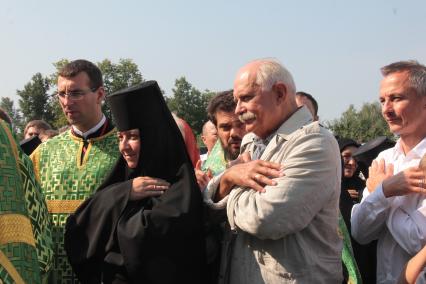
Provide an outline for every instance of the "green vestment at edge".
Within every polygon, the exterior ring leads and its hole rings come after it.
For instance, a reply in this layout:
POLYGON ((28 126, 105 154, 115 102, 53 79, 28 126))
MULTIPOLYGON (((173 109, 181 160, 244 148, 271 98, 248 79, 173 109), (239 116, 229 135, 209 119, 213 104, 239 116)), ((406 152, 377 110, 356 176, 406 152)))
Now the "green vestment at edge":
POLYGON ((47 281, 47 275, 51 266, 53 253, 52 248, 51 225, 43 195, 35 180, 31 160, 19 149, 7 124, 0 120, 0 237, 0 283, 41 283, 47 281))
POLYGON ((104 135, 86 140, 76 136, 69 130, 43 143, 30 155, 33 162, 35 173, 46 199, 49 212, 52 218, 53 225, 54 257, 54 268, 49 278, 50 283, 79 283, 73 273, 64 250, 64 226, 69 215, 75 211, 82 202, 92 195, 108 174, 119 157, 118 142, 115 128, 104 135), (86 141, 88 147, 83 147, 86 141), (83 150, 84 154, 82 159, 83 150))

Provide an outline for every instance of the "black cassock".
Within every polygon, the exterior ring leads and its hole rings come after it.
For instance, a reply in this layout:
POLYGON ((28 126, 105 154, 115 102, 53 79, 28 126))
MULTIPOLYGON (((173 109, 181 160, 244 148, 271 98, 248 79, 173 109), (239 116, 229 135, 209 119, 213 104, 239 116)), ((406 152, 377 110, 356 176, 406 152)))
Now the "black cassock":
MULTIPOLYGON (((65 238, 65 248, 70 262, 78 278, 84 283, 202 283, 205 272, 205 246, 203 228, 203 210, 201 193, 196 182, 192 165, 185 151, 183 140, 173 119, 165 106, 164 101, 157 85, 150 82, 129 90, 132 100, 125 103, 129 105, 141 96, 147 106, 147 112, 158 107, 152 115, 159 117, 158 113, 163 113, 163 117, 156 118, 157 127, 145 126, 140 122, 138 126, 141 134, 141 154, 137 169, 129 169, 124 159, 120 158, 109 177, 93 196, 84 202, 67 220, 65 238), (133 178, 139 176, 150 176, 164 179, 171 184, 161 197, 147 198, 141 201, 130 201, 129 197, 133 178)), ((115 116, 119 131, 120 117, 115 116)), ((111 107, 114 116, 114 101, 111 107)), ((152 123, 147 118, 143 122, 152 123)))
POLYGON ((190 177, 192 169, 185 165, 177 173, 177 179, 161 197, 148 199, 137 202, 128 200, 131 187, 131 180, 113 184, 99 191, 93 196, 84 202, 79 208, 67 221, 65 239, 65 248, 72 266, 79 279, 84 283, 100 283, 103 276, 103 283, 160 283, 203 283, 202 278, 204 274, 204 244, 200 198, 197 186, 190 177))

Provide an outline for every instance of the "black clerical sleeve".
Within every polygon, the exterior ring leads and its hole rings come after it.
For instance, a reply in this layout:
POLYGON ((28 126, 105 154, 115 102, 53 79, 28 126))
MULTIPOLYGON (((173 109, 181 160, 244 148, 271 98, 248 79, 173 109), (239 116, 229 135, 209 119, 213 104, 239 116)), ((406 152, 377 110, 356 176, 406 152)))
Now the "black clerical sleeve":
POLYGON ((129 195, 131 188, 131 180, 114 184, 99 191, 88 200, 72 215, 67 220, 65 239, 65 248, 72 266, 76 274, 83 283, 100 283, 101 275, 111 274, 109 270, 116 268, 120 275, 125 275, 130 283, 202 283, 205 262, 204 247, 202 205, 201 195, 192 175, 192 168, 184 164, 177 173, 176 180, 160 198, 150 198, 140 202, 129 202, 129 195))

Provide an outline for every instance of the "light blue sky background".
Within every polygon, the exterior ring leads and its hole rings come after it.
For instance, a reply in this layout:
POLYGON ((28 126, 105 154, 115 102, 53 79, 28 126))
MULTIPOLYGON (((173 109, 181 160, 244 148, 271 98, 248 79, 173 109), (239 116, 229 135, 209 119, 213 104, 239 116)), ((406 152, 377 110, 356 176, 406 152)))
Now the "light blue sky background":
POLYGON ((266 57, 275 57, 283 63, 294 76, 298 90, 309 92, 318 99, 320 107, 319 115, 322 121, 337 118, 352 104, 359 108, 364 102, 377 101, 380 76, 379 68, 394 61, 406 59, 415 59, 426 64, 426 0, 376 0, 342 1, 332 0, 310 1, 241 1, 237 0, 195 1, 123 1, 0 0, 0 96, 10 96, 17 102, 16 90, 22 88, 37 71, 47 75, 54 71, 53 63, 62 58, 74 59, 83 58, 96 62, 108 58, 115 62, 120 58, 131 58, 137 63, 145 79, 156 79, 169 96, 176 78, 183 76, 198 89, 218 91, 231 88, 234 76, 238 68, 251 59, 266 57))

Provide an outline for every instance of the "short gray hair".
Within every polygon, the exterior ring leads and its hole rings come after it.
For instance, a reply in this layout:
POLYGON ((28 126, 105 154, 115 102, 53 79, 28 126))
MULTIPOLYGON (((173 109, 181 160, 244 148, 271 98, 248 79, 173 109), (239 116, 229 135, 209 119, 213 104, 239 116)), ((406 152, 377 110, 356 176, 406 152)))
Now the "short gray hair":
POLYGON ((292 76, 290 72, 277 60, 268 58, 269 59, 265 59, 255 60, 261 62, 261 63, 257 72, 256 84, 260 86, 263 91, 270 91, 275 83, 280 82, 285 83, 292 93, 296 93, 296 87, 292 76))
POLYGON ((393 73, 402 72, 407 72, 409 77, 408 80, 409 86, 415 90, 417 94, 422 96, 426 96, 426 66, 425 66, 414 60, 407 61, 401 61, 390 64, 381 68, 381 72, 383 76, 387 76, 393 73))

